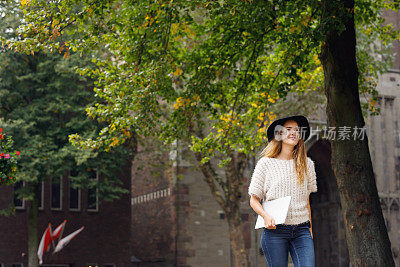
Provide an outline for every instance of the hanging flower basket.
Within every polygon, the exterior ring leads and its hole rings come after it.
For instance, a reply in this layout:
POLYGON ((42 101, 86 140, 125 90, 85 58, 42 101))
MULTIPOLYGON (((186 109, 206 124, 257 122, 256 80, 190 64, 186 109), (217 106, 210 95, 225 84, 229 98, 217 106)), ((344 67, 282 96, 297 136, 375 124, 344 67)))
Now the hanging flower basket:
POLYGON ((2 128, 0 128, 0 185, 5 184, 9 185, 10 184, 15 183, 16 179, 15 175, 17 170, 17 165, 19 155, 20 157, 20 152, 13 149, 13 141, 10 136, 6 136, 2 128))

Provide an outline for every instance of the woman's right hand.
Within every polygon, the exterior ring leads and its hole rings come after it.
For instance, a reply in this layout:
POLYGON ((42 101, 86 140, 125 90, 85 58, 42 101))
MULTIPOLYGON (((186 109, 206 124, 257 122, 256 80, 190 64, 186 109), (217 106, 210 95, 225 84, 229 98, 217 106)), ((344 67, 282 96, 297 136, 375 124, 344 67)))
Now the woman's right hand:
POLYGON ((268 214, 264 214, 263 218, 265 223, 265 228, 270 229, 276 229, 275 221, 273 217, 268 214))

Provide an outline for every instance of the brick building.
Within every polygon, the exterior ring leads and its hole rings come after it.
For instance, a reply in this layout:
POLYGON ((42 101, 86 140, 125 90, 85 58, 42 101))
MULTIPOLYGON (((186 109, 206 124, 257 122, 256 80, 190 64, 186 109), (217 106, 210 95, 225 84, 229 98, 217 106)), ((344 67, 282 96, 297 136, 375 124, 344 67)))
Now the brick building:
MULTIPOLYGON (((53 229, 65 220, 67 220, 63 235, 64 237, 83 226, 86 228, 57 254, 52 254, 53 249, 45 254, 43 266, 100 266, 104 267, 125 266, 130 266, 130 226, 131 214, 129 193, 125 195, 120 199, 113 202, 102 202, 97 198, 89 197, 88 190, 74 189, 69 186, 68 179, 62 177, 61 182, 46 182, 42 184, 38 223, 39 241, 48 224, 52 224, 53 229)), ((20 267, 27 266, 28 259, 27 255, 28 251, 27 214, 25 201, 14 200, 16 205, 16 215, 8 217, 0 216, 0 267, 20 267)), ((8 203, 13 194, 11 187, 0 187, 0 204, 4 208, 8 203)), ((130 163, 124 169, 120 178, 123 182, 123 188, 130 189, 130 163)), ((96 173, 92 171, 93 179, 100 179, 96 173)))

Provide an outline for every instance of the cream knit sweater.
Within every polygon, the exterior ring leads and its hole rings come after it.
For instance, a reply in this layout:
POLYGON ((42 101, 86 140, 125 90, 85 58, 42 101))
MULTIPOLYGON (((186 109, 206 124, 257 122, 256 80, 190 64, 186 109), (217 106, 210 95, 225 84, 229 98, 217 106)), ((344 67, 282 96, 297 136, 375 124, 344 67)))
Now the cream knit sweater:
POLYGON ((263 200, 268 201, 287 196, 291 196, 291 199, 286 219, 284 224, 297 224, 305 222, 309 220, 308 201, 308 197, 311 192, 317 192, 316 174, 314 161, 307 157, 307 170, 310 177, 308 180, 306 175, 303 183, 299 187, 297 180, 297 176, 295 170, 294 159, 290 160, 285 160, 267 157, 262 157, 257 163, 255 168, 248 188, 248 192, 250 196, 253 194, 263 200))

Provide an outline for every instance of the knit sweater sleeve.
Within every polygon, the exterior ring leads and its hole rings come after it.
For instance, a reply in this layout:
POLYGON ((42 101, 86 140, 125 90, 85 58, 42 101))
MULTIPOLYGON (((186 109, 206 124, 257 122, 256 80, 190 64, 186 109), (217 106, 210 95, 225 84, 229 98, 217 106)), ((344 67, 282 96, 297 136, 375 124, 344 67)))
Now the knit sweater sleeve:
POLYGON ((316 176, 315 165, 313 160, 309 159, 309 163, 307 165, 308 169, 308 173, 310 177, 310 178, 308 181, 308 189, 309 193, 313 192, 317 192, 317 185, 316 176))
POLYGON ((253 195, 257 196, 260 200, 264 198, 264 185, 266 177, 265 172, 265 163, 263 159, 261 158, 257 163, 253 172, 250 183, 248 189, 248 193, 250 196, 253 195))

